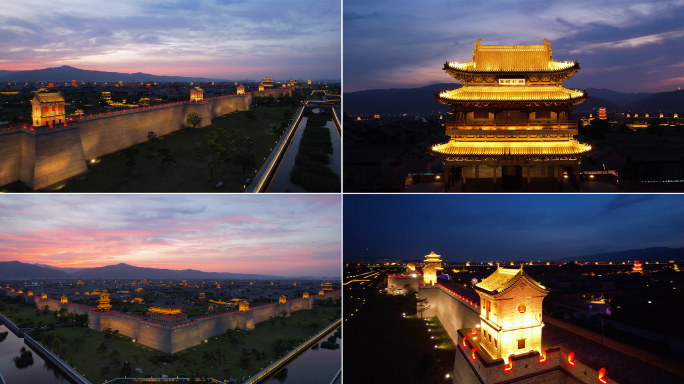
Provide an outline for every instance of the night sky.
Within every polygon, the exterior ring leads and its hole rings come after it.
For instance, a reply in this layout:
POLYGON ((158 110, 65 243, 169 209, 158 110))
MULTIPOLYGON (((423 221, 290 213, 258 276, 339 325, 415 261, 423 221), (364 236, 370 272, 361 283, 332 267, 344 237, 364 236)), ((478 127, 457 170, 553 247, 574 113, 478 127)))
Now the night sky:
POLYGON ((341 79, 341 6, 339 0, 260 0, 256 1, 234 0, 146 0, 142 1, 66 0, 0 1, 0 70, 25 70, 68 65, 83 69, 122 72, 142 72, 157 75, 171 75, 240 80, 245 79, 260 80, 267 76, 276 79, 323 79, 341 79))
POLYGON ((374 89, 419 87, 433 83, 457 82, 442 69, 445 61, 471 61, 475 41, 481 38, 483 44, 543 44, 543 38, 550 40, 554 61, 578 61, 582 69, 563 85, 570 88, 603 88, 624 92, 658 92, 675 90, 684 84, 684 1, 645 1, 629 0, 609 1, 575 0, 571 1, 497 0, 480 1, 448 0, 413 1, 407 0, 344 0, 344 92, 374 89))
POLYGON ((0 195, 0 261, 18 261, 64 267, 84 268, 123 263, 143 267, 291 276, 340 276, 341 232, 341 197, 337 195, 171 195, 96 194, 82 195, 15 195, 0 195))
POLYGON ((344 261, 354 261, 358 257, 385 257, 401 259, 422 259, 433 250, 446 261, 517 261, 556 260, 561 258, 652 247, 684 247, 684 195, 489 195, 344 195, 344 261))

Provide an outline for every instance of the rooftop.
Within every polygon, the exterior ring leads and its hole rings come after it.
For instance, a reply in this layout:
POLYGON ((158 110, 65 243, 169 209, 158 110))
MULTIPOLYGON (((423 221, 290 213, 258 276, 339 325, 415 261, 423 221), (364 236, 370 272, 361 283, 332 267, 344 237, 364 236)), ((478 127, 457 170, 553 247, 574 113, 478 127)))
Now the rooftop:
POLYGON ((524 278, 534 286, 541 290, 545 290, 545 287, 533 279, 523 271, 522 267, 519 269, 512 269, 497 267, 496 271, 479 283, 475 285, 476 288, 490 293, 497 294, 505 291, 516 283, 519 279, 524 278))
POLYGON ((475 44, 475 48, 473 54, 473 61, 461 63, 457 62, 451 62, 447 63, 448 67, 459 70, 473 72, 548 72, 564 70, 576 66, 577 62, 558 62, 552 60, 552 52, 550 48, 550 42, 544 39, 545 44, 537 45, 482 45, 480 38, 475 44))
POLYGON ((36 93, 35 95, 35 99, 40 102, 42 103, 51 102, 64 102, 64 98, 62 97, 61 93, 57 92, 58 93, 36 93))
POLYGON ((451 141, 446 143, 433 146, 431 149, 433 153, 437 154, 453 156, 561 156, 565 155, 570 156, 588 153, 592 147, 572 140, 565 141, 533 142, 495 142, 473 141, 464 142, 460 141, 451 141))
POLYGON ((438 98, 447 101, 560 101, 581 100, 586 98, 586 92, 579 90, 573 90, 558 86, 508 86, 504 87, 494 86, 463 86, 461 88, 438 93, 438 98))

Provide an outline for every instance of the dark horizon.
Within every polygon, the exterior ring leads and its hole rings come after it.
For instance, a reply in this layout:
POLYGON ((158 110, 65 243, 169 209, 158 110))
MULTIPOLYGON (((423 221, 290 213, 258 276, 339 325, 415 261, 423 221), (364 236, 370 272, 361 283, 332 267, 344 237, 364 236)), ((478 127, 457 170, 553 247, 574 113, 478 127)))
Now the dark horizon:
POLYGON ((567 88, 602 88, 625 92, 662 92, 684 86, 684 77, 681 70, 684 65, 684 29, 681 23, 684 12, 684 3, 671 1, 651 2, 639 0, 596 2, 584 0, 572 2, 554 1, 456 2, 437 0, 421 3, 380 0, 371 2, 355 0, 347 0, 344 9, 344 75, 346 92, 374 89, 412 88, 419 84, 454 80, 442 68, 446 61, 471 61, 475 41, 479 39, 486 45, 519 45, 542 44, 544 37, 550 41, 554 60, 579 62, 581 69, 563 85, 567 88))
POLYGON ((680 227, 684 227, 684 195, 497 195, 449 195, 344 195, 344 262, 354 262, 359 257, 383 257, 404 260, 419 260, 432 251, 442 256, 442 260, 448 262, 464 261, 479 262, 502 261, 555 261, 566 258, 657 247, 684 248, 680 227))

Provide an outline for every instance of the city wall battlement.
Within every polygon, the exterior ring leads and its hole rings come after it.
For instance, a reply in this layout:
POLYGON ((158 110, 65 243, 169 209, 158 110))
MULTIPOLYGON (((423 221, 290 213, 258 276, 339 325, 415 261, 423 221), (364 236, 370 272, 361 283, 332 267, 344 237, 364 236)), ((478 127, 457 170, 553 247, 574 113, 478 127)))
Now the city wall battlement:
POLYGON ((320 295, 313 295, 307 299, 301 298, 291 300, 284 303, 273 303, 251 308, 248 312, 240 312, 236 311, 189 318, 187 323, 174 326, 169 326, 151 322, 150 318, 111 311, 100 311, 94 307, 73 303, 61 304, 58 300, 50 299, 42 299, 38 296, 29 296, 25 293, 19 294, 0 287, 0 294, 12 296, 21 295, 27 303, 33 303, 39 308, 43 309, 46 304, 49 310, 53 311, 65 308, 72 313, 89 315, 89 328, 102 332, 107 328, 118 330, 120 334, 134 339, 136 343, 167 353, 175 353, 199 345, 204 340, 218 336, 236 328, 243 330, 254 330, 255 324, 282 316, 284 309, 289 317, 292 312, 304 309, 311 309, 315 300, 340 297, 340 291, 335 291, 320 295))
POLYGON ((175 102, 167 105, 130 109, 125 112, 117 112, 85 117, 52 126, 39 126, 17 125, 0 132, 0 186, 19 181, 34 190, 42 189, 83 173, 87 171, 87 161, 146 141, 148 132, 155 132, 159 137, 178 130, 186 126, 187 115, 196 111, 202 118, 201 128, 211 124, 211 119, 233 112, 248 110, 254 97, 272 95, 276 97, 290 92, 293 88, 280 88, 258 92, 210 98, 200 102, 175 102))
POLYGON ((468 297, 469 292, 460 292, 457 287, 450 287, 439 283, 434 285, 420 285, 418 289, 418 299, 428 299, 427 304, 431 306, 423 312, 422 317, 426 318, 433 317, 437 317, 451 340, 456 341, 458 338, 458 330, 465 328, 473 328, 480 323, 479 312, 479 300, 475 301, 468 297))

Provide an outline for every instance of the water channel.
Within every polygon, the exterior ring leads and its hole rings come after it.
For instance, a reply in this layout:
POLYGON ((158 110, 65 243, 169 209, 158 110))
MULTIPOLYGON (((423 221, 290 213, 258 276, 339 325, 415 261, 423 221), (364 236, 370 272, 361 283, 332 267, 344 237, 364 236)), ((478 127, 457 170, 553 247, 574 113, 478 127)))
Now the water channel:
MULTIPOLYGON (((295 165, 295 160, 298 153, 301 140, 307 121, 307 117, 303 117, 281 162, 268 188, 268 192, 307 192, 303 187, 293 183, 290 179, 290 175, 295 165)), ((331 137, 333 152, 330 156, 331 161, 329 165, 333 172, 339 175, 341 174, 341 139, 333 121, 331 120, 326 122, 325 128, 329 129, 331 137)))
POLYGON ((0 333, 8 332, 6 338, 0 342, 0 372, 6 384, 33 384, 37 383, 46 384, 70 383, 71 381, 63 376, 59 369, 52 364, 44 361, 42 357, 25 345, 23 339, 19 338, 3 324, 0 324, 0 333), (31 358, 26 357, 22 359, 22 347, 31 353, 31 358))
MULTIPOLYGON (((340 344, 340 348, 333 350, 321 348, 320 344, 333 334, 337 330, 333 330, 310 348, 266 381, 266 383, 273 384, 327 384, 331 382, 340 369, 342 364, 341 355, 342 340, 337 338, 337 343, 340 344)), ((341 377, 337 376, 335 383, 341 383, 341 377)))

